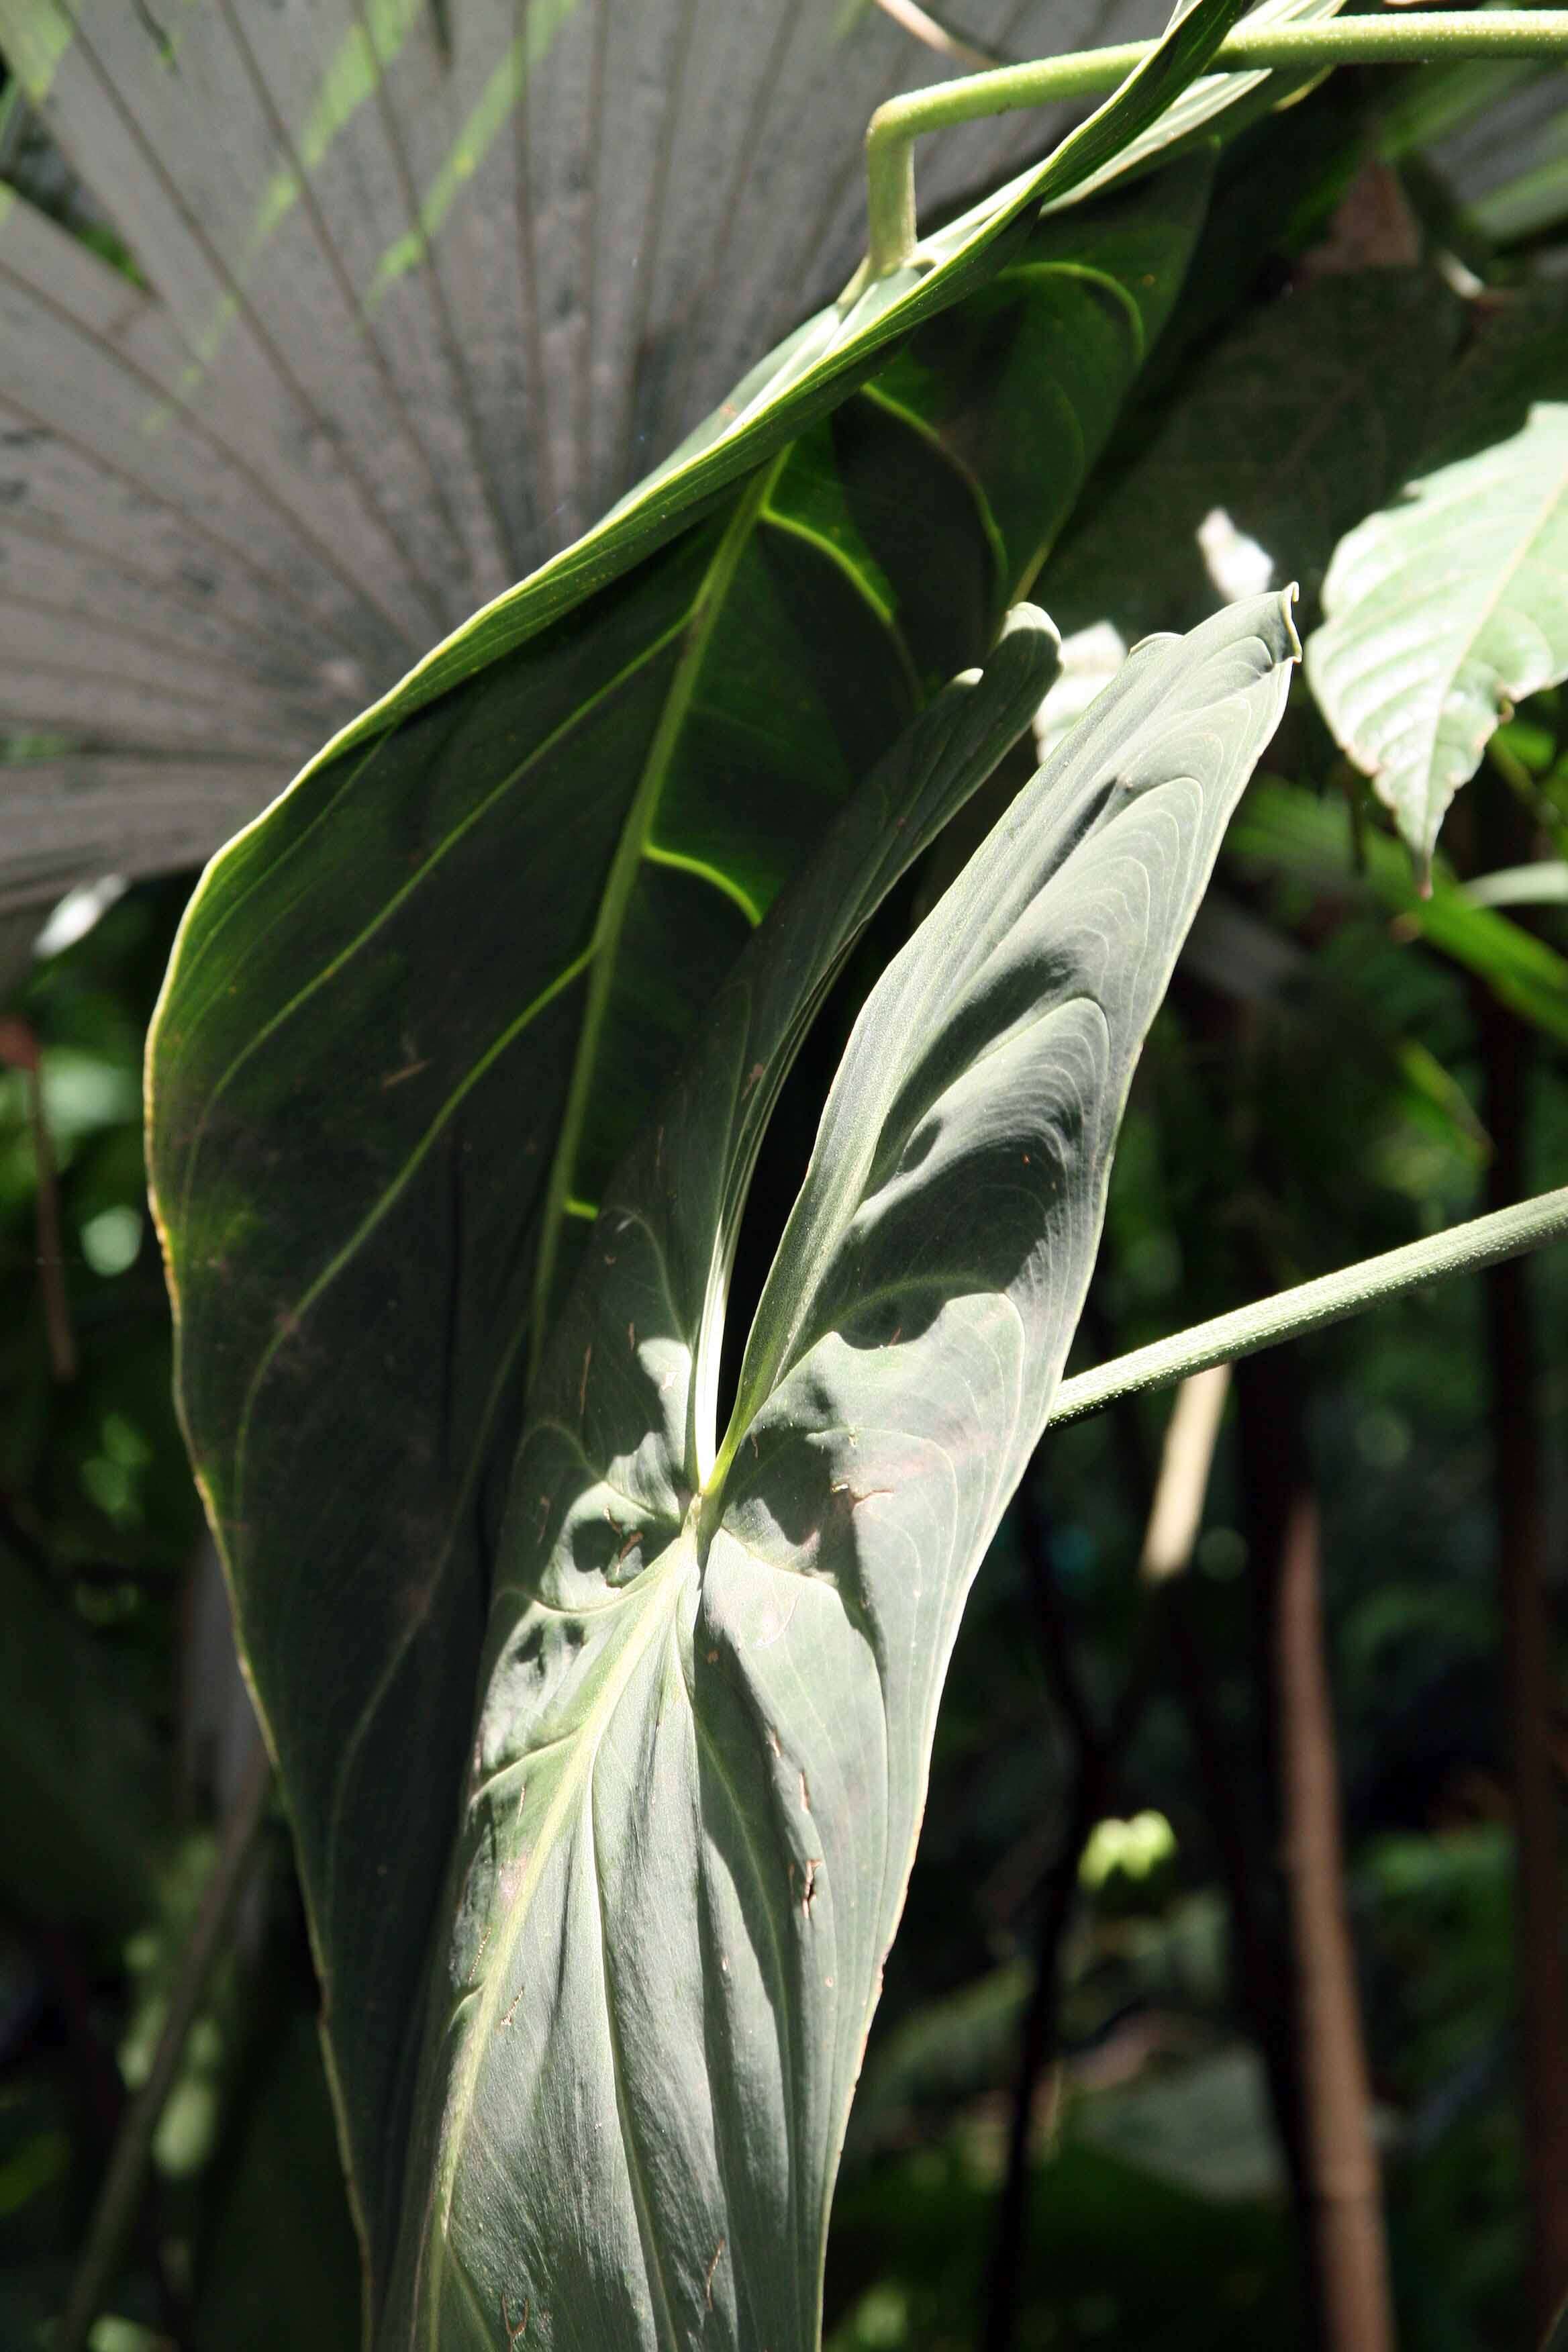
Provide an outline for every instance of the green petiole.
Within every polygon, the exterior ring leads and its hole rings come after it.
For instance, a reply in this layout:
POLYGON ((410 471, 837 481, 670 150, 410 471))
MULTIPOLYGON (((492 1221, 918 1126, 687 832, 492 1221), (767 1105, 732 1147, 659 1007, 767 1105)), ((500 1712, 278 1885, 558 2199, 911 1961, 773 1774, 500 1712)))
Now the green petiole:
MULTIPOLYGON (((979 73, 889 100, 873 115, 866 139, 868 219, 868 277, 876 281, 912 261, 918 237, 913 160, 914 141, 923 133, 1036 106, 1112 90, 1141 66, 1158 44, 1137 41, 979 73)), ((1277 68, 1309 74, 1335 65, 1568 56, 1568 10, 1488 10, 1359 18, 1258 29, 1237 28, 1224 38, 1205 70, 1236 72, 1277 68)))
POLYGON ((1188 1376, 1342 1319, 1434 1278, 1479 1271, 1498 1262, 1568 1236, 1568 1188, 1562 1188, 1468 1221, 1434 1235, 1282 1292, 1131 1352, 1061 1383, 1047 1425, 1078 1420, 1122 1397, 1173 1385, 1188 1376))

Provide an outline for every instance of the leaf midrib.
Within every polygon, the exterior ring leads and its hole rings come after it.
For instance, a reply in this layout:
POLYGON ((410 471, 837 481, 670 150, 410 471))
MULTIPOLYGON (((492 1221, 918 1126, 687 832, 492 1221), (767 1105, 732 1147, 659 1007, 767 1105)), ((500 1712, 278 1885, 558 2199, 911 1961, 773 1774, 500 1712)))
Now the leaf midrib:
POLYGON ((667 1627, 667 1612, 673 1612, 694 1555, 689 1540, 678 1537, 646 1575, 642 1621, 628 1636, 577 1732, 576 1754, 563 1770, 531 1848, 517 1894, 503 1909, 494 1958, 476 1998, 477 2013, 468 2029, 449 2101, 453 2122, 435 2185, 436 2196, 426 2225, 430 2270, 426 2301, 428 2352, 439 2352, 441 2281, 462 2154, 471 2120, 475 2097, 501 1992, 510 1981, 510 1967, 529 1916, 533 1895, 567 1818, 590 1781, 601 1742, 640 1663, 667 1627))
POLYGON ((572 1075, 545 1192, 533 1286, 529 1382, 537 1377, 545 1335, 566 1200, 573 1192, 576 1160, 597 1066, 598 1048, 616 975, 618 951, 637 876, 647 856, 663 793, 728 594, 767 499, 790 456, 791 444, 748 484, 697 588, 679 661, 604 887, 587 956, 589 977, 584 1015, 573 1057, 572 1075))

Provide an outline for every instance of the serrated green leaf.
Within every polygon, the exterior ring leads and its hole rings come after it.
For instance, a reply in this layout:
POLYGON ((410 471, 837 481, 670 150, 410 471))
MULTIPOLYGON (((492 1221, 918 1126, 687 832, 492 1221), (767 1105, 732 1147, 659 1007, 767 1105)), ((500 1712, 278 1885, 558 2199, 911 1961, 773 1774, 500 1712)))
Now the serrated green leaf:
POLYGON ((1421 874, 1427 872, 1443 819, 1456 792, 1476 772, 1492 734, 1518 699, 1568 676, 1568 318, 1556 296, 1528 306, 1457 372, 1446 393, 1427 462, 1417 466, 1398 500, 1360 523, 1337 548, 1323 586, 1324 624, 1307 640, 1306 675, 1336 739, 1392 812, 1421 874))
POLYGON ((1279 716, 1296 646, 1285 600, 1272 596, 1219 616, 1186 640, 1148 642, 1006 816, 876 986, 855 1028, 754 1323, 728 1432, 715 1419, 725 1242, 756 1136, 752 1100, 774 1086, 839 948, 860 861, 888 837, 884 814, 956 750, 986 684, 933 709, 779 908, 722 994, 695 1062, 612 1185, 531 1401, 503 1540, 448 1916, 438 1932, 403 2242, 382 2342, 476 2352, 523 2316, 547 2352, 669 2352, 688 2342, 813 2352, 829 2197, 864 2039, 913 1853, 941 1685, 966 1589, 1046 1416, 1093 1263, 1114 1136, 1132 1067, 1238 793, 1279 716))
POLYGON ((339 2085, 378 2244, 396 2170, 395 2081, 424 1934, 445 1859, 494 1544, 528 1365, 615 1167, 710 995, 784 880, 942 677, 983 655, 1003 607, 1068 510, 1174 296, 1204 210, 1210 166, 1198 156, 1086 213, 1045 223, 969 310, 932 320, 880 376, 746 480, 706 520, 444 697, 324 757, 212 867, 185 920, 150 1050, 153 1181, 180 1324, 179 1383, 186 1428, 237 1591, 239 1631, 282 1767, 328 1998, 339 2085), (418 1790, 401 1785, 411 1739, 427 1762, 418 1790))

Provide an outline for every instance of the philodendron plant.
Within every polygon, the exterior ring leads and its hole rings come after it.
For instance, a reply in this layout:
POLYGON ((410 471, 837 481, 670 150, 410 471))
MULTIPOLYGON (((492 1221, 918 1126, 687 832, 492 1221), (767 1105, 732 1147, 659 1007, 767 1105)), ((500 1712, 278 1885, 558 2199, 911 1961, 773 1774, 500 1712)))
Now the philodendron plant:
MULTIPOLYGON (((178 1322, 180 1402, 299 1847, 346 2163, 366 2248, 368 2328, 384 2347, 814 2351, 829 2200, 856 2075, 914 1852, 942 1684, 965 1593, 1052 1404, 1090 1272, 1127 1085, 1237 799, 1279 718, 1299 649, 1286 589, 1141 643, 1029 782, 997 784, 1057 673, 1058 634, 1027 596, 1172 310, 1204 223, 1220 136, 1336 59, 1563 47, 1568 21, 1547 14, 1330 25, 1333 0, 1194 0, 1159 41, 902 100, 873 128, 868 263, 605 522, 470 621, 334 740, 210 867, 186 914, 149 1050, 153 1177, 178 1322), (737 1235, 772 1108, 824 996, 887 896, 984 785, 1002 814, 865 997, 727 1393, 721 1368, 737 1235), (913 215, 910 142, 926 126, 1109 86, 1114 94, 1047 159, 924 241, 913 215)), ((1561 1229, 1552 1201, 1173 1347, 1143 1377, 1166 1379, 1425 1274, 1561 1229)), ((1320 660, 1331 719, 1352 604, 1377 596, 1376 562, 1345 557, 1320 660)), ((1430 832, 1435 793, 1398 787, 1430 832)))

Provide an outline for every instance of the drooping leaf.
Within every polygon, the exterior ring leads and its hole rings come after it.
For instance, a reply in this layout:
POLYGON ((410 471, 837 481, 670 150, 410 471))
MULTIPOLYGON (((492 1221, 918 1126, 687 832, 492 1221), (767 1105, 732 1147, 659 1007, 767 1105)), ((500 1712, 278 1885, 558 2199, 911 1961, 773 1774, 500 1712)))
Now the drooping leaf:
POLYGON ((1430 271, 1377 268, 1329 278, 1276 300, 1220 341, 1175 393, 1149 445, 1067 541, 1041 587, 1066 635, 1109 620, 1127 643, 1154 628, 1187 627, 1236 594, 1295 579, 1311 613, 1337 539, 1393 488, 1459 331, 1461 306, 1430 271))
MULTIPOLYGON (((862 133, 879 101, 948 69, 876 7, 827 0, 538 0, 521 12, 497 0, 300 0, 256 16, 215 0, 185 0, 176 16, 105 0, 0 0, 0 52, 97 208, 87 243, 79 204, 62 226, 58 169, 0 188, 0 730, 29 768, 0 820, 0 908, 45 908, 72 882, 195 862, 256 814, 320 743, 480 605, 573 540, 717 404, 740 367, 845 282, 863 244, 862 133)), ((849 317, 816 320, 750 384, 745 418, 719 408, 696 467, 679 466, 632 530, 593 538, 555 583, 567 599, 626 562, 805 421, 813 381, 850 382, 867 351, 958 290, 936 262, 983 272, 986 242, 1031 192, 1028 175, 849 317)), ((1080 186, 1179 93, 1240 4, 1203 0, 1152 76, 1038 184, 1042 194, 1080 186)), ((921 173, 928 205, 989 181, 1021 141, 1032 159, 1066 118, 1059 110, 935 142, 921 173)), ((1044 52, 1057 34, 1048 0, 977 0, 977 24, 1044 52)), ((1109 0, 1076 29, 1089 40, 1157 30, 1151 0, 1109 0)), ((1232 108, 1237 89, 1215 76, 1186 103, 1184 123, 1232 108)), ((492 629, 462 641, 477 659, 524 618, 506 598, 492 629)), ((437 691, 467 658, 450 648, 429 684, 437 691)))
POLYGON ((1425 450, 1395 501, 1361 523, 1338 546, 1323 587, 1324 623, 1308 640, 1305 670, 1341 748, 1371 777, 1425 875, 1453 794, 1477 770, 1490 737, 1518 698, 1568 677, 1568 310, 1554 293, 1526 302, 1453 373, 1425 450))
POLYGON ((323 754, 279 804, 215 864, 186 919, 151 1049, 153 1182, 175 1290, 184 1418, 237 1592, 238 1627, 282 1768, 328 1994, 340 2086, 362 2168, 396 2161, 388 2103, 450 1828, 495 1537, 528 1362, 611 1171, 763 908, 940 677, 984 654, 1003 604, 1050 541, 1173 299, 1202 214, 1209 166, 1200 156, 1088 213, 1043 224, 981 299, 921 330, 892 367, 750 478, 706 520, 446 695, 323 754), (401 1782, 411 1741, 428 1769, 412 1797, 401 1782))
POLYGON ((971 705, 939 703, 784 900, 717 1003, 698 1056, 613 1183, 536 1387, 518 1459, 489 1632, 464 1819, 432 1966, 431 2009, 397 2271, 382 2342, 479 2348, 523 2315, 547 2352, 705 2343, 812 2352, 829 2197, 868 2024, 913 1854, 940 1689, 966 1589, 1046 1416, 1093 1263, 1113 1141, 1132 1066, 1239 791, 1279 716, 1296 640, 1278 596, 1223 614, 1186 640, 1148 642, 998 826, 874 990, 854 1031, 750 1336, 732 1419, 721 1436, 715 1391, 727 1251, 761 1113, 838 949, 862 862, 886 840, 885 814, 963 731, 971 705))

